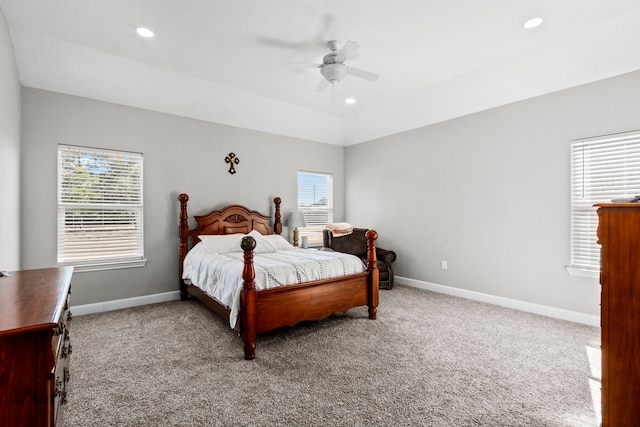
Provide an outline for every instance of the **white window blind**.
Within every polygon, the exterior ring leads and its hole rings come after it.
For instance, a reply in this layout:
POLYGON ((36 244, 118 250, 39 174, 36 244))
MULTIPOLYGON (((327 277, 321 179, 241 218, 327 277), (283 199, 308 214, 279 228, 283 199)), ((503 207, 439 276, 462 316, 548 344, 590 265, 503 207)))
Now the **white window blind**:
POLYGON ((65 145, 58 145, 58 263, 62 265, 92 266, 98 269, 143 265, 143 159, 142 154, 65 145))
POLYGON ((298 171, 298 210, 303 213, 305 220, 305 227, 299 229, 300 237, 306 236, 310 246, 321 246, 323 241, 322 230, 329 224, 333 222, 333 179, 332 174, 298 171))
POLYGON ((629 198, 640 194, 640 131, 629 132, 573 141, 571 147, 572 202, 571 215, 571 267, 581 270, 600 271, 600 247, 597 243, 597 233, 598 219, 594 203, 605 203, 618 198, 629 198))

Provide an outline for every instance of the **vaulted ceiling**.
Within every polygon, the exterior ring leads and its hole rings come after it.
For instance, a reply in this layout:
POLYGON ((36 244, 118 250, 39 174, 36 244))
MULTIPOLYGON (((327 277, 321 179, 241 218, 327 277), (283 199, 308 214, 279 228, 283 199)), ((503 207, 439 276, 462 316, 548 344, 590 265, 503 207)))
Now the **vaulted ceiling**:
POLYGON ((0 0, 0 6, 8 23, 22 85, 242 127, 340 145, 353 144, 640 69, 640 0, 400 0, 392 1, 282 0, 0 0), (288 62, 321 63, 329 40, 355 41, 361 46, 345 63, 350 66, 380 74, 375 83, 350 75, 323 92, 315 91, 322 77, 318 68, 291 66, 288 62), (545 19, 541 25, 532 29, 523 28, 524 21, 536 17, 545 19), (143 38, 135 32, 140 25, 154 31, 154 38, 143 38), (357 102, 345 105, 345 98, 353 98, 357 102))

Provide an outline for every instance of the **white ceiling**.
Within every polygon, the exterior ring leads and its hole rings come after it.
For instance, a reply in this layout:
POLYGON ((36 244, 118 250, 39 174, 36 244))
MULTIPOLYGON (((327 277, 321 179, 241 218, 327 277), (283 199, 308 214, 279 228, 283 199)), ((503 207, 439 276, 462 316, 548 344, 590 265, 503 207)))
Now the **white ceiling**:
POLYGON ((22 85, 332 144, 348 145, 411 129, 489 108, 640 69, 640 0, 377 0, 182 0, 0 0, 11 34, 22 85), (356 41, 362 46, 346 64, 381 75, 374 83, 349 75, 335 86, 335 107, 331 102, 331 91, 316 92, 321 77, 318 69, 287 66, 288 61, 320 62, 328 51, 327 40, 356 41), (543 25, 532 30, 523 29, 524 20, 537 16, 545 18, 543 25), (146 26, 157 34, 153 39, 143 39, 135 33, 136 26, 146 26), (358 99, 354 105, 344 105, 346 96, 358 99))

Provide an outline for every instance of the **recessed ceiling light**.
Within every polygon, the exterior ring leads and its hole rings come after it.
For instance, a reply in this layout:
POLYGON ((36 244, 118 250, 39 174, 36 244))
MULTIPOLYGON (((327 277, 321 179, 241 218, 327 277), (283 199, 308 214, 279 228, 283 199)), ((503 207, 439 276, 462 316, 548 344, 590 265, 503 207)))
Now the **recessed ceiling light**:
POLYGON ((528 20, 524 23, 524 28, 529 29, 535 28, 542 24, 543 20, 543 18, 537 17, 536 18, 532 18, 528 20))
POLYGON ((154 32, 149 29, 144 27, 139 27, 135 30, 138 34, 139 35, 146 38, 150 38, 154 36, 154 32))
POLYGON ((349 104, 353 104, 357 101, 356 100, 355 98, 347 98, 346 100, 345 98, 345 103, 351 105, 349 104))

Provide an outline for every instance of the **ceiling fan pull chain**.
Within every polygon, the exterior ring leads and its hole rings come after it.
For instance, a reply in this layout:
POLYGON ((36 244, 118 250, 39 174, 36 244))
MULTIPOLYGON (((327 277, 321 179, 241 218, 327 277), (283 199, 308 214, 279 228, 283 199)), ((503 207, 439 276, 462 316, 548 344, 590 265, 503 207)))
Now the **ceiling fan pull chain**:
POLYGON ((333 82, 331 82, 331 102, 332 108, 335 108, 335 83, 333 82))

